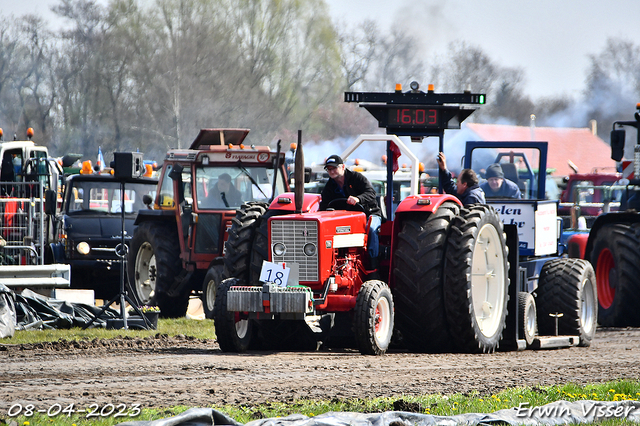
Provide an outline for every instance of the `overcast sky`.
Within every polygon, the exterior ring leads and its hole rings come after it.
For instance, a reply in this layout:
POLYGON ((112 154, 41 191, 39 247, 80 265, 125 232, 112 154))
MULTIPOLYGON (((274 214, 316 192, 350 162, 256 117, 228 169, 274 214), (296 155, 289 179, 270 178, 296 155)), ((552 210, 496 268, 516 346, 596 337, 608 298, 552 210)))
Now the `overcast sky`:
MULTIPOLYGON (((326 0, 335 21, 348 26, 353 26, 367 19, 375 19, 386 31, 393 25, 400 25, 419 37, 424 46, 423 54, 444 52, 451 41, 462 40, 479 47, 499 65, 524 69, 526 76, 526 92, 534 98, 566 94, 577 96, 582 92, 589 63, 588 55, 601 53, 608 37, 621 37, 640 45, 640 0, 539 0, 533 1, 499 0, 326 0)), ((17 16, 35 12, 50 20, 55 16, 48 10, 58 0, 0 0, 2 14, 12 13, 17 16)), ((420 82, 423 87, 429 82, 420 82)))
MULTIPOLYGON (((366 19, 374 19, 387 29, 394 25, 401 25, 420 38, 428 51, 443 52, 451 41, 463 40, 470 44, 478 46, 500 65, 524 69, 527 81, 526 92, 534 98, 564 94, 577 95, 582 93, 589 62, 588 55, 601 53, 608 37, 620 37, 640 44, 640 0, 539 0, 531 1, 509 0, 398 0, 394 2, 386 0, 326 0, 334 18, 341 20, 347 25, 353 25, 366 19)), ((426 82, 420 82, 424 87, 426 82)))

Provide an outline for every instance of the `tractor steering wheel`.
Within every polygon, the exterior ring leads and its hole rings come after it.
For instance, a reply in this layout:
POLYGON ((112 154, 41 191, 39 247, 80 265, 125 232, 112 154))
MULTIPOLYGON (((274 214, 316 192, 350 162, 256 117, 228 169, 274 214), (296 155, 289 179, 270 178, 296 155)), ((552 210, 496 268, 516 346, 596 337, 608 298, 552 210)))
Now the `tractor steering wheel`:
POLYGON ((361 212, 365 212, 363 205, 359 203, 354 204, 356 205, 351 205, 347 203, 347 198, 339 198, 333 200, 329 202, 327 206, 327 210, 343 210, 361 212))

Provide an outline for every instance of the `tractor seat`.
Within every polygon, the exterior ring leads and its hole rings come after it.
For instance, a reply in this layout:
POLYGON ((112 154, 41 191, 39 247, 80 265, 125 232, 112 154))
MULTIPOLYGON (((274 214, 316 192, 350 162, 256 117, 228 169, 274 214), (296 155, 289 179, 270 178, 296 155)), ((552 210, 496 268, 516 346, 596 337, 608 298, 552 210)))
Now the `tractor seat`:
POLYGON ((510 180, 515 183, 523 194, 524 195, 526 189, 524 183, 519 178, 518 172, 515 164, 511 163, 501 163, 501 165, 505 178, 510 180))

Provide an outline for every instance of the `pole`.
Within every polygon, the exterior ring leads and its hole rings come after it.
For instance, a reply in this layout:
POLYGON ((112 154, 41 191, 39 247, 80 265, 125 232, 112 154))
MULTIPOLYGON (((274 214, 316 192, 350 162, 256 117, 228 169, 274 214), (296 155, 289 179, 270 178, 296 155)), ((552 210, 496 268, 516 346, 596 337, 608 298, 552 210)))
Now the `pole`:
POLYGON ((394 159, 393 154, 391 150, 391 145, 392 141, 387 140, 387 160, 386 165, 387 171, 386 206, 386 217, 392 220, 393 204, 393 167, 394 159))
MULTIPOLYGON (((444 148, 444 130, 443 130, 438 134, 439 140, 439 148, 438 152, 443 152, 444 148)), ((444 193, 442 183, 439 178, 438 181, 438 191, 439 195, 444 193)), ((439 175, 440 175, 440 171, 438 170, 439 175)), ((445 166, 446 168, 446 163, 445 166)))
POLYGON ((120 250, 115 249, 119 256, 122 255, 120 261, 120 301, 121 315, 123 319, 123 326, 126 331, 128 328, 127 318, 125 310, 125 290, 124 286, 125 272, 125 260, 128 250, 125 241, 125 234, 126 230, 125 225, 125 183, 122 179, 120 184, 121 194, 121 235, 120 250))

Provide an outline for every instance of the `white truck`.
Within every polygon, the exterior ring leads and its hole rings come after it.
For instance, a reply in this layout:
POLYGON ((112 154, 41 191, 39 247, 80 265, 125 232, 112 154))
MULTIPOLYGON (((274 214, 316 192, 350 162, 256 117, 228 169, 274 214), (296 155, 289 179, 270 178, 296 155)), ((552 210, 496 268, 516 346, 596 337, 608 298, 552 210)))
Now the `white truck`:
POLYGON ((55 213, 62 169, 56 161, 50 158, 46 147, 37 145, 32 141, 33 131, 30 127, 27 131, 27 140, 18 140, 16 135, 12 141, 4 141, 2 129, 0 130, 0 283, 14 289, 28 288, 40 291, 69 287, 70 283, 70 265, 58 264, 49 264, 45 261, 47 241, 49 240, 50 219, 55 213))

